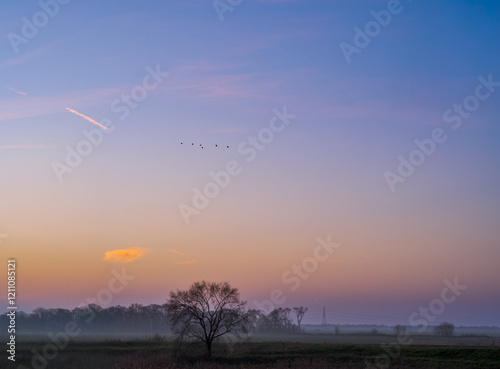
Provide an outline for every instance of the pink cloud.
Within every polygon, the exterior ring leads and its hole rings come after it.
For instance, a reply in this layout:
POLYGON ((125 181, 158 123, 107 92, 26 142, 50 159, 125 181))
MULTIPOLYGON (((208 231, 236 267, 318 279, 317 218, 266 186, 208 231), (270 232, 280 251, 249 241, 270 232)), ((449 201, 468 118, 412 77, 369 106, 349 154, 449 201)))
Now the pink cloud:
POLYGON ((109 251, 105 253, 105 257, 101 260, 104 260, 102 261, 127 263, 142 257, 143 255, 149 251, 148 249, 137 247, 133 248, 116 250, 109 251))

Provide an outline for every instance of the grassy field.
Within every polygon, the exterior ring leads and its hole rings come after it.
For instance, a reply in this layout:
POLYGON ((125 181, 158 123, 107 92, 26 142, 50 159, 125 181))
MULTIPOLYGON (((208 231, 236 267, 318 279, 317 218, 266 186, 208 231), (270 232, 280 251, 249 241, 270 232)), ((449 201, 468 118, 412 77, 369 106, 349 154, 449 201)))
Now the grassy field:
MULTIPOLYGON (((184 368, 216 369, 237 368, 243 369, 262 368, 315 368, 319 369, 328 368, 346 369, 351 368, 367 368, 366 362, 372 362, 386 351, 378 344, 303 343, 279 341, 237 343, 232 345, 219 344, 214 347, 214 359, 211 363, 203 361, 204 347, 198 344, 185 344, 181 346, 168 342, 155 342, 151 340, 130 341, 72 342, 63 350, 56 353, 47 349, 47 345, 43 342, 21 343, 17 346, 16 363, 12 363, 2 356, 1 368, 29 368, 38 369, 51 368, 55 369, 70 368, 112 369, 131 368, 137 369, 184 368), (33 363, 34 351, 41 354, 45 350, 45 358, 38 356, 33 363)), ((390 347, 394 354, 389 363, 379 362, 379 367, 414 369, 463 369, 467 368, 496 369, 500 368, 500 347, 472 347, 413 345, 400 347, 390 347)), ((385 343, 392 341, 386 337, 385 343)))
MULTIPOLYGON (((249 340, 252 342, 272 342, 279 341, 290 342, 313 343, 354 344, 379 344, 388 343, 395 340, 394 334, 373 334, 365 332, 357 332, 337 334, 325 332, 320 333, 284 334, 280 335, 276 334, 270 334, 254 333, 249 340)), ((500 348, 500 335, 490 335, 490 336, 474 334, 466 335, 456 335, 452 337, 441 337, 429 334, 410 334, 416 345, 451 346, 496 346, 500 348)), ((121 340, 122 341, 137 341, 144 340, 149 336, 146 334, 130 333, 128 334, 124 333, 116 334, 104 333, 102 334, 82 334, 78 335, 78 342, 101 342, 121 340)), ((29 334, 23 333, 16 338, 19 343, 24 343, 39 342, 47 340, 47 334, 38 333, 34 334, 29 334)), ((0 334, 0 342, 8 340, 7 335, 0 334)), ((168 340, 174 341, 174 336, 164 336, 168 340)))

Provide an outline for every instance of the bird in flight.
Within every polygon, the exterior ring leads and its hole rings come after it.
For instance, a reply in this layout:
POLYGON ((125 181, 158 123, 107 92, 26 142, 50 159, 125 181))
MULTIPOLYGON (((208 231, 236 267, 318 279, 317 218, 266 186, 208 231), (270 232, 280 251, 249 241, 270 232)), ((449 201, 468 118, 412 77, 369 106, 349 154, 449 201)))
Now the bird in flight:
MULTIPOLYGON (((199 147, 203 149, 204 148, 203 144, 199 144, 199 147)), ((220 145, 219 144, 215 144, 215 146, 217 149, 220 145)), ((226 145, 226 148, 229 149, 229 145, 226 145)), ((194 146, 194 143, 191 143, 192 146, 194 146)), ((182 142, 179 144, 183 145, 183 142, 182 142)))

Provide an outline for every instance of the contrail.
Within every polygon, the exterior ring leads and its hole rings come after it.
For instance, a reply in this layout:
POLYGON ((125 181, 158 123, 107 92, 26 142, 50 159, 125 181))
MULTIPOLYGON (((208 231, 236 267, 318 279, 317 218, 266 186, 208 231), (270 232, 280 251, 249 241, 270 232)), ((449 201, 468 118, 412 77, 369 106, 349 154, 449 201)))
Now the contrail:
POLYGON ((82 117, 92 123, 99 126, 104 129, 107 130, 108 130, 108 128, 102 125, 93 119, 82 114, 74 110, 69 108, 64 108, 71 112, 77 115, 82 117))
POLYGON ((168 250, 174 253, 181 254, 182 255, 186 255, 184 253, 176 250, 170 249, 172 250, 168 250))
POLYGON ((10 90, 16 93, 24 96, 28 94, 25 92, 20 91, 11 87, 6 87, 10 90))

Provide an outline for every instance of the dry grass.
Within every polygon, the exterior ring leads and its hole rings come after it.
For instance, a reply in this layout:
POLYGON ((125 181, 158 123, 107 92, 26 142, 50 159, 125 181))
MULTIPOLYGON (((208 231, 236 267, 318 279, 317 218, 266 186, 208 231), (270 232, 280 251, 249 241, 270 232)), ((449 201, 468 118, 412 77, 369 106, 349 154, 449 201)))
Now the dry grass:
MULTIPOLYGON (((209 362, 203 359, 204 351, 203 345, 193 344, 176 345, 164 342, 162 337, 151 337, 146 340, 134 341, 113 341, 94 343, 73 343, 44 365, 32 365, 32 348, 42 353, 43 343, 24 344, 18 348, 18 362, 2 361, 1 368, 10 369, 44 368, 49 369, 201 369, 303 369, 311 368, 320 369, 366 369, 365 359, 371 362, 379 355, 384 353, 379 345, 310 344, 287 342, 256 342, 238 343, 230 346, 219 343, 214 349, 214 361, 209 362)), ((401 348, 401 355, 393 359, 389 368, 400 369, 500 369, 500 350, 494 348, 409 346, 401 348)))

